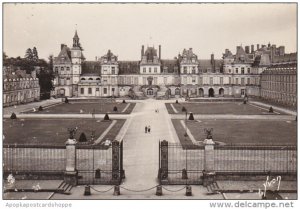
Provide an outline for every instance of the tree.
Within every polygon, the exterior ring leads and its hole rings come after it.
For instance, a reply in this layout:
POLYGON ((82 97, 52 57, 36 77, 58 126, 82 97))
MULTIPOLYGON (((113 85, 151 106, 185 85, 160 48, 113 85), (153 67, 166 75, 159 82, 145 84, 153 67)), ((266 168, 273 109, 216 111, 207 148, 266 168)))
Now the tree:
POLYGON ((49 99, 50 97, 50 91, 54 89, 52 81, 54 77, 52 71, 48 70, 44 68, 43 68, 38 75, 40 88, 41 99, 49 99))
POLYGON ((33 47, 32 54, 32 59, 34 62, 38 62, 39 59, 38 54, 36 47, 33 47))
POLYGON ((84 132, 82 132, 79 138, 79 142, 87 142, 87 140, 86 136, 84 132))
POLYGON ((25 59, 31 61, 33 61, 33 53, 31 49, 32 48, 28 48, 26 51, 25 55, 25 59))

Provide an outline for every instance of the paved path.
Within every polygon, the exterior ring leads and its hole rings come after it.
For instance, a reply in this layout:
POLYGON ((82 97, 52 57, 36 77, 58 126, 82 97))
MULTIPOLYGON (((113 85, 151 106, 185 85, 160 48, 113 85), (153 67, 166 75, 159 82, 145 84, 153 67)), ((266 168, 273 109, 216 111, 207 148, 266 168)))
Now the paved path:
POLYGON ((44 100, 37 102, 28 103, 23 105, 13 106, 3 108, 3 115, 11 115, 12 112, 15 112, 17 114, 24 111, 29 110, 33 108, 37 108, 36 109, 40 106, 46 106, 53 105, 57 103, 61 103, 62 101, 61 97, 56 99, 52 99, 44 100))
POLYGON ((145 189, 157 185, 156 179, 158 172, 158 161, 159 157, 158 154, 159 141, 164 139, 170 142, 175 142, 179 140, 172 134, 174 133, 172 124, 164 103, 156 100, 147 100, 143 102, 137 103, 135 108, 131 115, 131 122, 123 139, 124 141, 123 148, 124 146, 124 167, 126 174, 126 178, 123 185, 124 187, 132 189, 145 189), (145 133, 145 126, 151 125, 151 133, 145 133), (159 109, 159 113, 155 113, 155 109, 159 109))

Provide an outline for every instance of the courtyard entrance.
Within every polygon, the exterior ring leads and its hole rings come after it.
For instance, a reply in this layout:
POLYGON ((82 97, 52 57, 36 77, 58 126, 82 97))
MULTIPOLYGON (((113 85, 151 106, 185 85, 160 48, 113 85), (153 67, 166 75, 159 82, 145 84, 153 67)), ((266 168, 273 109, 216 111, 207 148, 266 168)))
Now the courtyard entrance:
POLYGON ((153 96, 153 90, 154 89, 151 88, 147 89, 147 96, 153 96))
POLYGON ((214 97, 214 90, 215 89, 211 88, 209 90, 209 97, 214 97))

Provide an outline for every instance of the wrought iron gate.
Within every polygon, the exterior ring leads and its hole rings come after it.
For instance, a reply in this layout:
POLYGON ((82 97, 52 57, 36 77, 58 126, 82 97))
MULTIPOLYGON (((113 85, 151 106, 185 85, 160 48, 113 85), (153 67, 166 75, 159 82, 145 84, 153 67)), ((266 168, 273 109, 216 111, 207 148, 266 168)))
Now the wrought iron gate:
POLYGON ((78 172, 78 184, 110 184, 119 185, 125 176, 123 168, 123 142, 113 141, 111 145, 109 146, 98 145, 94 146, 80 145, 76 147, 76 168, 78 172))

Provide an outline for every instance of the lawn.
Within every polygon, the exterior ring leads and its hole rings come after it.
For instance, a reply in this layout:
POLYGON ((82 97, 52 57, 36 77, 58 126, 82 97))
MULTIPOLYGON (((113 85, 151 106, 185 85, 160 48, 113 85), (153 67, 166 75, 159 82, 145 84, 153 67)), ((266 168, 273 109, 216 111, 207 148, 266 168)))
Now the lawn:
MULTIPOLYGON (((80 119, 18 119, 14 120, 8 119, 3 120, 3 128, 4 140, 3 144, 37 144, 60 145, 64 145, 66 141, 69 137, 68 128, 73 128, 78 127, 77 133, 74 138, 79 139, 80 133, 84 132, 87 138, 90 139, 92 131, 95 130, 95 139, 97 139, 109 126, 112 122, 102 122, 101 120, 87 119, 84 120, 80 119)), ((114 139, 123 125, 126 120, 117 120, 117 122, 114 126, 109 132, 103 140, 108 139, 114 139)))
MULTIPOLYGON (((268 112, 268 108, 265 108, 261 109, 257 106, 252 105, 248 103, 249 104, 244 104, 240 102, 211 102, 207 103, 201 102, 203 103, 183 103, 175 104, 177 103, 172 103, 173 107, 178 111, 178 114, 182 114, 185 112, 182 112, 182 107, 186 108, 188 112, 192 112, 195 114, 224 114, 245 115, 256 115, 273 114, 268 112)), ((175 113, 170 103, 166 103, 167 111, 168 109, 169 114, 175 114, 175 113)))
MULTIPOLYGON (((276 145, 297 145, 297 121, 267 120, 203 120, 201 121, 188 121, 188 127, 194 137, 196 141, 203 141, 206 137, 204 130, 206 128, 213 128, 213 140, 221 142, 228 144, 239 144, 276 145)), ((180 120, 173 120, 173 123, 175 128, 180 140, 184 140, 184 135, 185 131, 184 128, 180 127, 180 120)), ((191 142, 188 138, 187 142, 191 142)))
POLYGON ((88 102, 73 102, 75 103, 69 102, 71 103, 63 103, 49 107, 45 107, 42 111, 38 111, 38 107, 37 107, 35 112, 31 110, 25 113, 47 114, 92 114, 93 112, 96 114, 102 114, 107 113, 114 114, 112 113, 121 114, 130 114, 132 111, 135 105, 135 103, 115 103, 117 102, 110 103, 88 102), (117 107, 117 111, 114 111, 114 107, 117 107), (122 111, 127 107, 127 108, 123 113, 122 111), (129 105, 128 107, 126 106, 129 105))

